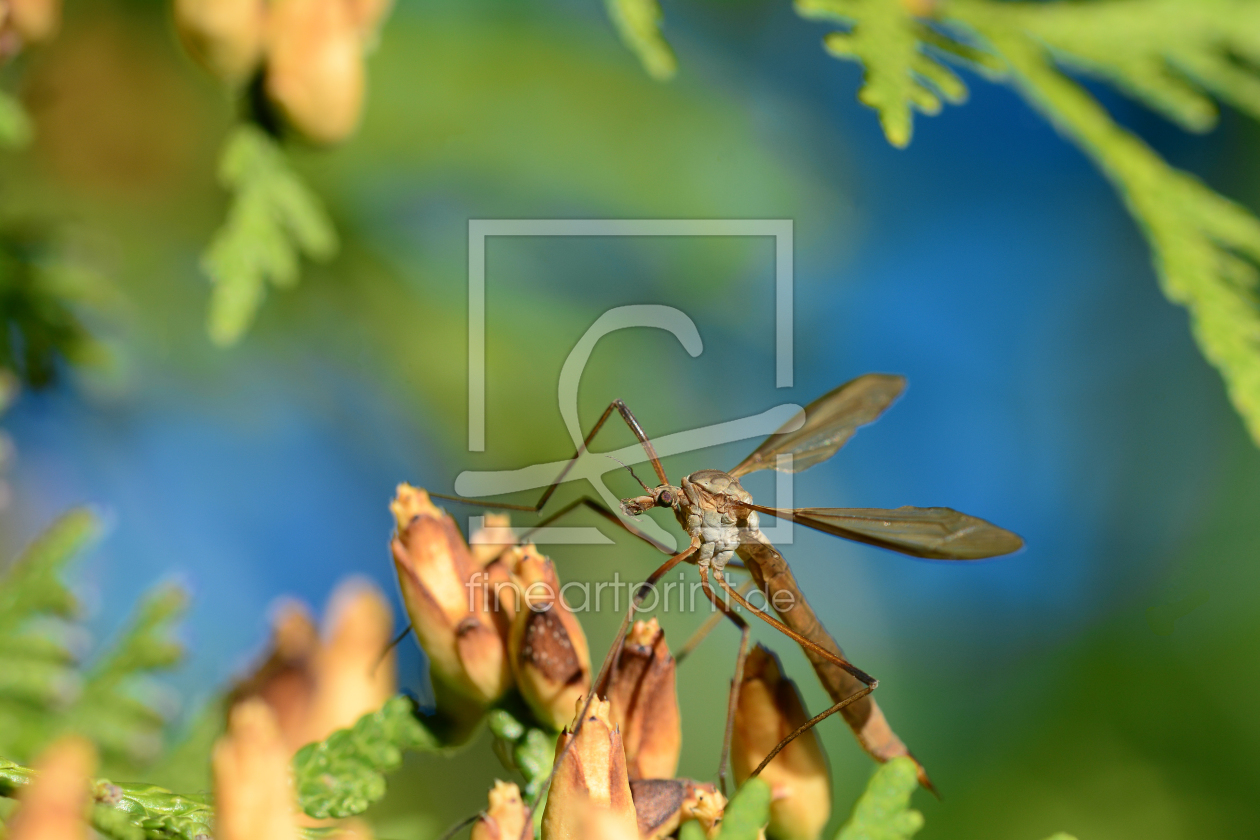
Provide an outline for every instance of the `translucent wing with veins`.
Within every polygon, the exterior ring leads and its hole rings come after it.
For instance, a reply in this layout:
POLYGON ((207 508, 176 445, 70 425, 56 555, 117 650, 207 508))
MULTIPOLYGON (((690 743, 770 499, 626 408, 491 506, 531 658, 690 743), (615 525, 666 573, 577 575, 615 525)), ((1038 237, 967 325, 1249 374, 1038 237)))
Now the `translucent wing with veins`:
POLYGON ((798 472, 830 458, 849 440, 859 427, 875 420, 896 400, 905 387, 905 379, 901 376, 885 374, 866 374, 840 386, 816 400, 805 408, 806 420, 798 430, 787 432, 781 431, 768 438, 752 453, 729 473, 736 477, 764 469, 777 469, 778 455, 792 454, 790 471, 798 472))
POLYGON ((921 558, 953 560, 973 560, 1009 554, 1022 548, 1023 540, 1017 535, 981 519, 947 508, 902 507, 897 509, 829 508, 777 509, 748 504, 751 509, 837 536, 921 558))

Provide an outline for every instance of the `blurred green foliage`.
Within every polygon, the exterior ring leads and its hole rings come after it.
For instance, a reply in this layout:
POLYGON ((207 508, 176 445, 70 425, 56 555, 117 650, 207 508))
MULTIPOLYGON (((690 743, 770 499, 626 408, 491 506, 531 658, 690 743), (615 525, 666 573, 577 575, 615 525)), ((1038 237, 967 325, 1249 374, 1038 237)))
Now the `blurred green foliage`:
POLYGON ((29 117, 21 102, 6 92, 0 91, 0 146, 6 146, 10 148, 23 148, 32 140, 33 130, 29 117))
POLYGON ((253 321, 269 282, 280 288, 290 288, 298 282, 301 255, 320 261, 331 259, 339 248, 336 233, 321 203, 292 170, 278 143, 261 129, 249 124, 235 128, 225 143, 220 169, 220 182, 234 194, 226 223, 216 234, 203 259, 203 266, 214 285, 209 314, 209 335, 220 346, 236 342, 253 321))
POLYGON ((923 828, 924 820, 921 813, 909 807, 910 797, 918 787, 916 766, 913 760, 901 756, 885 764, 874 773, 866 791, 854 806, 853 814, 838 833, 836 840, 907 840, 923 828))
POLYGON ((102 360, 102 349, 84 324, 80 311, 84 306, 100 302, 102 279, 73 262, 63 244, 41 225, 10 223, 0 229, 0 368, 10 371, 32 386, 38 387, 49 383, 54 378, 58 359, 81 366, 102 360))
POLYGON ((318 818, 343 817, 359 814, 385 795, 386 786, 383 774, 399 767, 403 750, 436 750, 441 744, 416 718, 412 701, 405 697, 397 697, 387 702, 380 711, 363 716, 352 728, 340 730, 323 741, 303 747, 294 758, 295 785, 301 806, 308 815, 318 818))
POLYGON ((0 581, 0 756, 21 761, 28 760, 41 748, 62 732, 75 732, 92 740, 100 751, 106 772, 134 772, 158 755, 165 718, 147 702, 143 679, 178 663, 183 651, 170 638, 170 626, 183 609, 185 595, 175 588, 158 589, 143 599, 133 618, 114 643, 86 663, 76 654, 67 638, 77 611, 77 600, 61 580, 66 567, 98 530, 94 517, 84 509, 63 516, 6 569, 0 581))

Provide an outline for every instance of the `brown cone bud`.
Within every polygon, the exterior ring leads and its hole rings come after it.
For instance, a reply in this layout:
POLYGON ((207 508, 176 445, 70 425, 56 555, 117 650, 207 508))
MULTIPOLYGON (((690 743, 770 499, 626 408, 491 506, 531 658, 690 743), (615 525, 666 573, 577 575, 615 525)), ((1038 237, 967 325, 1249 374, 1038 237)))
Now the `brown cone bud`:
POLYGON ((475 559, 483 565, 488 564, 517 542, 511 530, 509 514, 485 514, 483 527, 473 534, 469 541, 471 551, 475 559))
POLYGON ((363 715, 377 710, 396 693, 396 668, 392 651, 386 654, 393 632, 393 613, 383 594, 371 583, 363 579, 351 578, 338 586, 326 611, 325 638, 315 657, 316 690, 303 743, 324 739, 337 729, 350 727, 363 715))
MULTIPOLYGON (((738 700, 731 751, 732 768, 737 782, 742 783, 781 740, 809 719, 800 695, 794 683, 783 675, 781 666, 774 654, 758 644, 748 655, 738 700)), ((786 746, 759 776, 771 785, 773 796, 768 834, 778 840, 818 840, 830 814, 830 775, 817 730, 811 729, 786 746)))
POLYGON ((218 78, 231 84, 239 84, 247 81, 261 61, 266 27, 266 0, 175 0, 174 11, 176 27, 187 50, 204 68, 218 78))
POLYGON ((502 621, 506 631, 506 617, 497 616, 492 587, 484 585, 487 574, 473 558, 454 521, 431 502, 425 491, 402 484, 391 506, 398 524, 398 533, 392 545, 396 569, 412 627, 430 662, 430 673, 441 706, 459 717, 466 717, 470 700, 477 712, 501 697, 512 684, 505 639, 497 622, 502 621))
POLYGON ((556 730, 561 729, 571 718, 576 701, 589 691, 591 677, 587 642, 580 624, 563 600, 554 564, 540 554, 532 544, 506 551, 503 559, 510 564, 515 595, 521 601, 514 606, 509 646, 513 672, 520 692, 540 722, 556 730))
MULTIPOLYGON (((637 818, 631 794, 620 733, 610 720, 608 702, 595 698, 587 711, 586 717, 576 735, 569 734, 579 722, 575 717, 570 728, 561 733, 556 746, 557 763, 542 821, 542 840, 588 840, 593 837, 638 837, 637 818), (585 830, 593 821, 599 823, 598 834, 585 830), (571 739, 572 747, 564 749, 571 739)), ((581 713, 585 698, 578 698, 577 713, 581 713)))
POLYGON ((337 729, 349 727, 364 714, 375 711, 396 692, 396 669, 392 652, 382 657, 392 636, 393 613, 381 593, 369 582, 352 578, 340 584, 331 599, 325 623, 326 639, 322 640, 308 609, 297 601, 284 600, 274 611, 271 652, 252 675, 238 684, 230 696, 232 704, 253 696, 261 699, 271 707, 287 747, 293 752, 310 742, 323 739, 337 729))
POLYGON ((530 817, 530 813, 524 802, 517 785, 496 780, 495 784, 489 793, 487 810, 477 819, 472 828, 470 840, 519 840, 530 817))
POLYGON ((34 767, 38 774, 30 785, 20 790, 18 809, 6 827, 8 840, 87 840, 89 835, 87 818, 91 802, 89 779, 96 762, 94 748, 86 741, 74 735, 56 741, 37 757, 34 767))
POLYGON ((672 834, 684 820, 697 820, 708 836, 715 836, 727 801, 714 785, 696 782, 688 779, 636 779, 630 783, 636 810, 639 834, 642 840, 660 840, 672 834))
POLYGON ((612 720, 621 728, 629 772, 632 779, 671 779, 677 771, 682 735, 675 676, 675 663, 656 618, 636 622, 628 633, 617 666, 610 679, 606 696, 610 703, 612 720))
POLYGON ((293 128, 314 143, 333 144, 348 138, 357 127, 361 114, 365 89, 365 73, 361 34, 346 0, 272 0, 270 8, 268 50, 265 84, 267 96, 293 128))
POLYGON ((271 651, 250 676, 238 683, 228 698, 230 707, 252 696, 261 699, 273 710, 285 742, 292 751, 305 744, 306 722, 310 716, 316 685, 313 663, 320 644, 317 626, 307 607, 296 601, 285 599, 273 607, 271 651))
POLYGON ((32 43, 44 41, 53 37, 59 28, 61 16, 61 0, 8 0, 8 13, 4 28, 12 28, 25 42, 32 43))
POLYGON ((238 704, 230 712, 227 732, 215 746, 212 758, 216 811, 215 840, 300 840, 295 818, 295 799, 290 776, 290 752, 282 737, 272 710, 261 699, 251 699, 238 704))

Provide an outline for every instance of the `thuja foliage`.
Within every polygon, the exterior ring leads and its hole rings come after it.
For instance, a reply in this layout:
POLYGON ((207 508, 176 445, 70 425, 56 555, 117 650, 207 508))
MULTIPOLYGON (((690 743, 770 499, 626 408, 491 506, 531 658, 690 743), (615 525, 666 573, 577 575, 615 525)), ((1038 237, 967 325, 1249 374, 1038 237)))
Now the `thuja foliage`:
POLYGON ((279 287, 292 287, 298 280, 302 255, 315 260, 328 260, 338 249, 337 234, 318 197, 295 174, 277 141, 255 124, 244 124, 236 128, 225 144, 220 165, 220 181, 234 195, 228 216, 203 257, 203 268, 214 283, 208 323, 211 339, 224 346, 236 342, 254 318, 269 283, 279 287))
MULTIPOLYGON (((1170 166, 1136 135, 1119 126, 1096 99, 1071 76, 1076 73, 1105 81, 1193 132, 1213 128, 1218 114, 1213 97, 1254 117, 1260 115, 1260 4, 1241 0, 1095 0, 1088 2, 1006 2, 1001 0, 796 0, 797 13, 833 27, 822 41, 829 54, 861 64, 864 78, 857 98, 876 111, 889 143, 902 148, 911 141, 914 112, 936 114, 944 102, 961 103, 967 96, 966 83, 947 66, 952 63, 1013 87, 1097 164, 1115 186, 1149 241, 1165 296, 1189 310, 1194 337, 1205 355, 1222 373, 1230 398, 1256 441, 1260 444, 1260 308, 1257 304, 1256 262, 1260 262, 1260 219, 1191 176, 1170 166)), ((644 47, 662 36, 631 29, 619 20, 619 29, 653 76, 659 76, 644 47)), ((640 13, 639 24, 657 18, 640 13)))
POLYGON ((403 750, 432 751, 441 747, 440 741, 415 717, 413 702, 401 695, 389 701, 380 711, 364 716, 351 728, 338 731, 323 741, 303 747, 294 758, 295 785, 302 808, 310 816, 319 818, 352 816, 361 813, 372 803, 382 798, 386 790, 384 773, 396 769, 401 763, 403 750))
POLYGON ((94 518, 87 510, 76 510, 62 517, 5 570, 0 581, 0 757, 24 761, 62 732, 76 732, 95 742, 107 769, 131 772, 157 756, 164 717, 146 701, 144 686, 147 676, 173 666, 181 656, 181 648, 170 637, 171 626, 182 610, 186 596, 175 588, 160 588, 144 597, 127 626, 113 643, 86 660, 76 654, 72 642, 78 601, 61 580, 62 571, 98 529, 94 518))
MULTIPOLYGON (((7 370, 28 384, 38 387, 47 384, 54 378, 59 360, 83 366, 102 359, 102 349, 83 322, 82 309, 99 308, 106 296, 102 279, 75 262, 64 243, 50 230, 38 224, 0 223, 0 369, 7 370)), ((0 97, 0 125, 4 120, 4 103, 0 97)))

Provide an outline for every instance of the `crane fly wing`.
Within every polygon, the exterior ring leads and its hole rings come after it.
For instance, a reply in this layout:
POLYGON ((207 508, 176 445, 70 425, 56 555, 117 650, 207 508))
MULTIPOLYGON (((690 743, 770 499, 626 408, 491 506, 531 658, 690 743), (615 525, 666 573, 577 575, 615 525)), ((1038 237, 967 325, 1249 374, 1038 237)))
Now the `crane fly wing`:
POLYGON ((748 504, 751 509, 847 539, 880 547, 921 558, 953 560, 973 560, 1009 554, 1022 548, 1023 540, 1017 535, 981 519, 947 508, 902 507, 895 509, 855 509, 835 508, 777 509, 748 504))
POLYGON ((905 379, 901 376, 885 374, 866 374, 846 383, 817 399, 804 409, 806 417, 803 425, 795 431, 780 430, 765 440, 760 446, 729 473, 736 478, 761 469, 777 469, 777 457, 784 454, 792 455, 790 472, 798 472, 830 458, 849 440, 859 427, 877 419, 905 389, 905 379))

